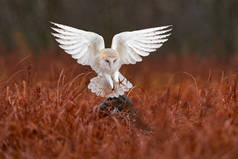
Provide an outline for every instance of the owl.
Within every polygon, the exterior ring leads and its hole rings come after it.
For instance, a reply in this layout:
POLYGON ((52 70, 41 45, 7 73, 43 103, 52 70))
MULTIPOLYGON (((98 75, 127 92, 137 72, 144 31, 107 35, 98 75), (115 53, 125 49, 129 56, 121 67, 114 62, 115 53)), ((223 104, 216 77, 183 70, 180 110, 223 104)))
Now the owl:
POLYGON ((128 31, 124 32, 114 35, 112 41, 111 48, 105 48, 104 40, 102 36, 92 32, 78 29, 60 24, 55 23, 51 22, 53 31, 52 35, 57 39, 55 40, 59 43, 59 47, 63 49, 67 53, 71 55, 73 59, 77 60, 77 63, 84 65, 89 65, 97 74, 97 76, 91 79, 88 88, 94 93, 98 96, 105 97, 117 97, 129 91, 133 86, 119 71, 123 64, 134 64, 142 61, 142 57, 148 56, 150 53, 154 52, 164 44, 168 39, 171 34, 172 27, 171 25, 167 26, 158 27, 139 30, 133 31, 128 31))

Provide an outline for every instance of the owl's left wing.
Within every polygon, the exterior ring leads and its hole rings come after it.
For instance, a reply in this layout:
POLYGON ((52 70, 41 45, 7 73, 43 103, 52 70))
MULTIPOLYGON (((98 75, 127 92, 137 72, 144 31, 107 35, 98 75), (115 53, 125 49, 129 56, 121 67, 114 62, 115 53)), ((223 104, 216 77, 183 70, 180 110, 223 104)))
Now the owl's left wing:
POLYGON ((117 50, 119 53, 122 64, 134 64, 137 62, 141 62, 142 60, 141 56, 148 56, 150 53, 155 51, 162 46, 164 42, 165 42, 169 39, 166 39, 172 34, 168 33, 172 30, 171 26, 164 26, 160 27, 152 28, 140 30, 127 32, 124 32, 117 34, 113 37, 112 44, 112 49, 117 50))
POLYGON ((56 37, 56 41, 58 42, 60 47, 65 50, 65 52, 69 54, 75 59, 76 59, 79 64, 92 66, 94 62, 96 56, 105 46, 103 37, 95 33, 78 29, 60 24, 55 23, 51 22, 52 24, 56 26, 57 27, 50 27, 57 33, 52 33, 53 36, 56 37))

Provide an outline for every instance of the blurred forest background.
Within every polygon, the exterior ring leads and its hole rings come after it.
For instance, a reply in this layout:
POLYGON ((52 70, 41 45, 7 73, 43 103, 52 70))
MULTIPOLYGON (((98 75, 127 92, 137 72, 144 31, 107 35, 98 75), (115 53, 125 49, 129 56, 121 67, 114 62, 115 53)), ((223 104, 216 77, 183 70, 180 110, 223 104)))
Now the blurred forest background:
POLYGON ((173 0, 26 0, 22 1, 18 0, 0 0, 0 45, 1 50, 15 50, 23 47, 34 52, 39 53, 45 50, 56 48, 56 43, 50 35, 49 20, 82 29, 96 32, 104 36, 106 42, 106 46, 109 47, 113 35, 119 32, 146 28, 171 24, 174 25, 174 30, 169 42, 162 49, 169 52, 179 54, 189 54, 210 55, 231 57, 237 53, 238 47, 238 0, 181 0, 177 1, 173 0))

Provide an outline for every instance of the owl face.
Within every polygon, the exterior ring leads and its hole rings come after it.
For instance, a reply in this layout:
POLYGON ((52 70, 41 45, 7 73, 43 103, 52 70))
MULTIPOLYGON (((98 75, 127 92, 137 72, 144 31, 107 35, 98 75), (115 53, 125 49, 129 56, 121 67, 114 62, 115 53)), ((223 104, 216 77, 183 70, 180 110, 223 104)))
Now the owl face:
POLYGON ((100 60, 99 64, 100 62, 100 67, 104 69, 114 71, 119 69, 121 65, 120 62, 119 53, 112 49, 103 49, 100 54, 99 57, 100 60))
POLYGON ((118 67, 119 62, 119 58, 117 57, 112 58, 114 57, 104 57, 101 61, 103 62, 104 66, 109 68, 112 69, 114 69, 117 65, 118 67))

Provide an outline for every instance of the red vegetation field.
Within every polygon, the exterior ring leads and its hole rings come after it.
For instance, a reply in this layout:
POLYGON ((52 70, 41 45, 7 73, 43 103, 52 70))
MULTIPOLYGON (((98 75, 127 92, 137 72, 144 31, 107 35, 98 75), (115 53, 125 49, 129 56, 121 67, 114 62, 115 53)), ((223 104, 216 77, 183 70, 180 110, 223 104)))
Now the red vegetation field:
POLYGON ((146 58, 142 64, 123 66, 122 72, 135 86, 128 94, 138 112, 138 118, 142 121, 133 123, 122 115, 118 114, 103 117, 99 117, 97 113, 90 111, 97 105, 106 100, 93 94, 87 89, 88 81, 96 74, 88 67, 80 66, 68 56, 61 55, 55 56, 50 53, 45 53, 37 57, 29 56, 20 57, 13 54, 7 57, 0 56, 0 65, 0 159, 51 159, 55 158, 64 159, 110 158, 133 159, 231 159, 238 158, 238 93, 237 88, 238 76, 237 72, 238 62, 236 58, 222 63, 214 58, 175 57, 173 56, 156 58, 152 57, 146 58))

